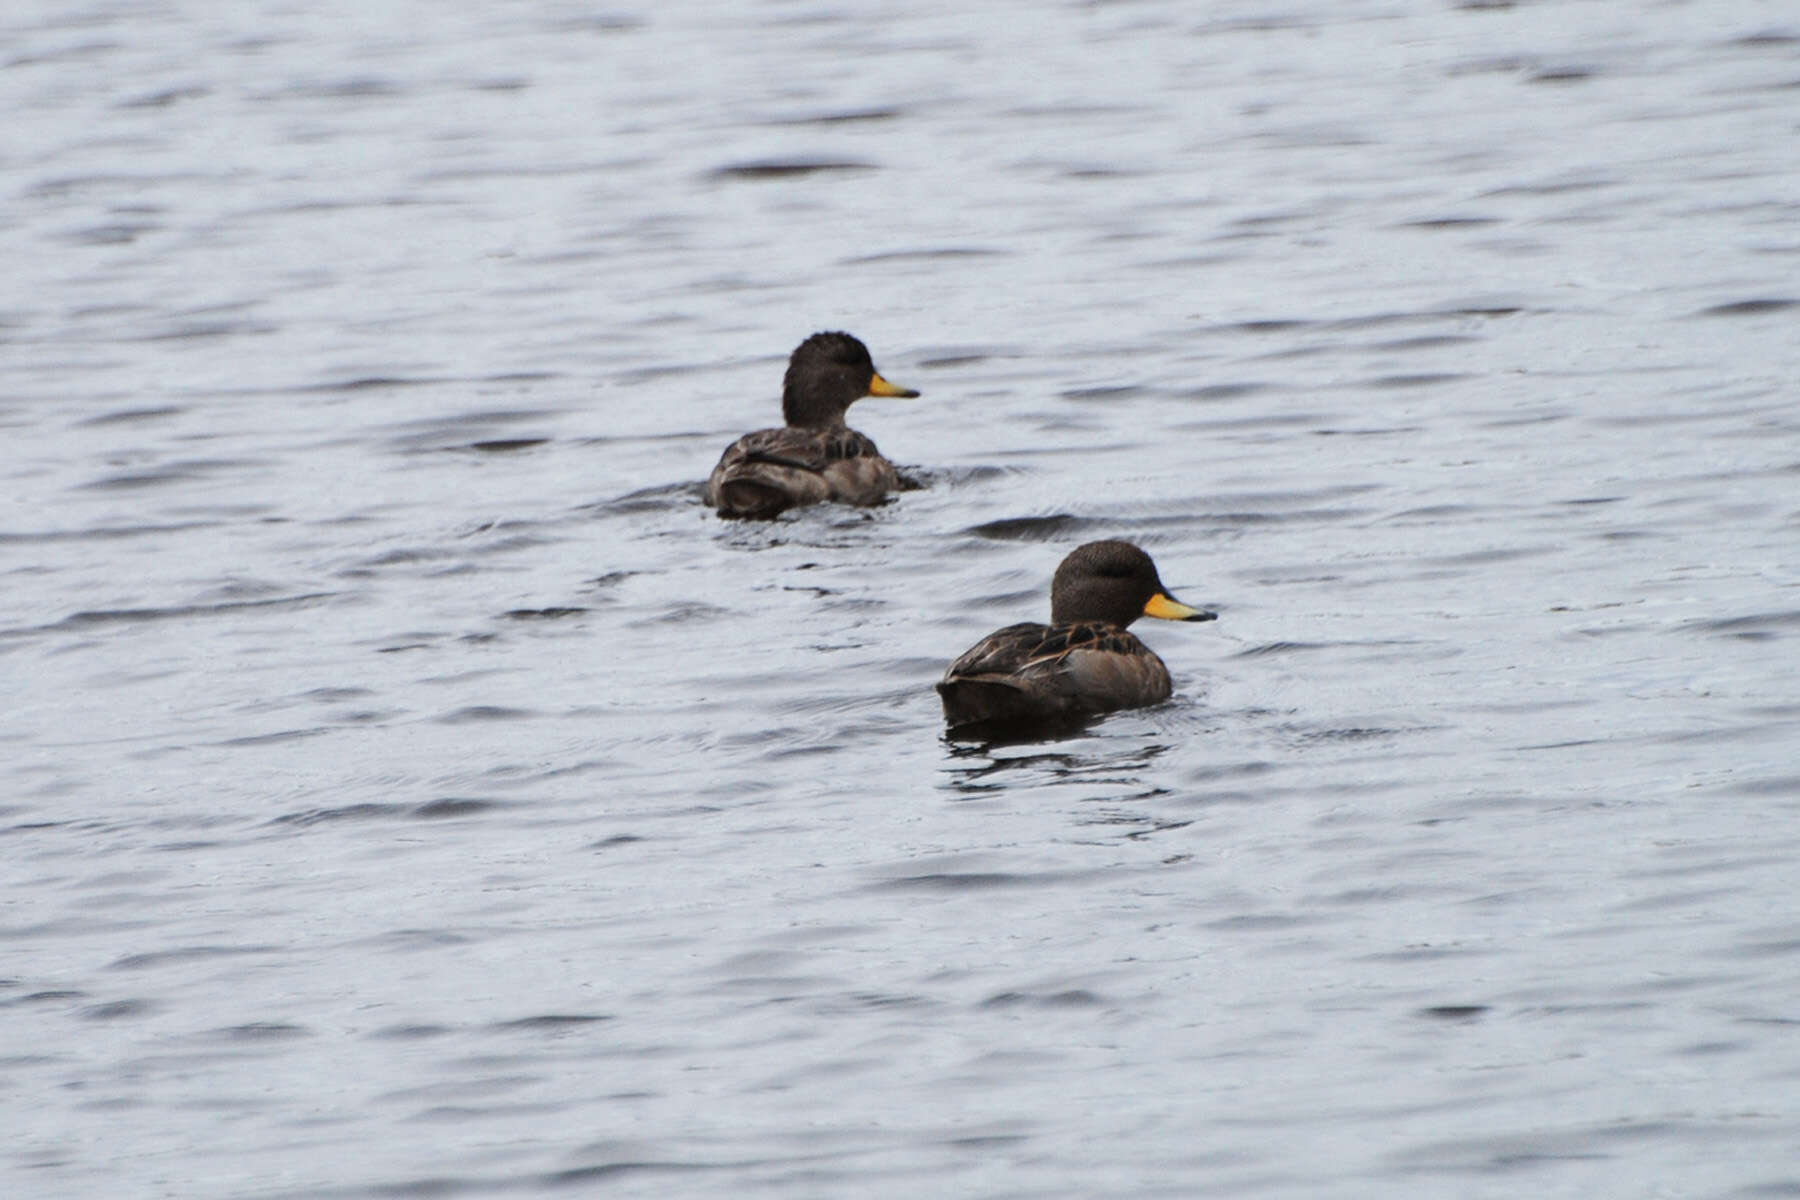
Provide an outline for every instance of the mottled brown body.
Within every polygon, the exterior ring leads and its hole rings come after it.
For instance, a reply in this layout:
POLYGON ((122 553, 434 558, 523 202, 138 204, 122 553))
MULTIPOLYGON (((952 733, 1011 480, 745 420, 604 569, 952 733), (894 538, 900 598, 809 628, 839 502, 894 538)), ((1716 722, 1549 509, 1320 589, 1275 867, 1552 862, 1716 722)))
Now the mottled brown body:
POLYGON ((846 425, 845 414, 854 401, 866 396, 916 397, 918 392, 889 383, 876 370, 864 344, 843 332, 824 332, 809 336, 791 355, 783 386, 784 426, 747 433, 727 448, 708 480, 705 497, 721 516, 731 518, 771 518, 793 507, 829 501, 859 505, 876 505, 903 485, 897 470, 879 451, 871 439, 846 425))
POLYGON ((706 501, 726 517, 772 517, 791 507, 829 501, 858 505, 878 504, 901 486, 898 472, 867 436, 841 425, 834 429, 770 428, 746 434, 728 448, 709 477, 706 501))
POLYGON ((1125 627, 1142 615, 1185 621, 1210 620, 1217 616, 1174 600, 1162 585, 1151 558, 1134 544, 1105 540, 1080 546, 1059 564, 1052 586, 1052 624, 1020 623, 996 631, 953 661, 937 688, 950 727, 1054 727, 1111 711, 1153 705, 1170 698, 1173 683, 1164 662, 1125 627))
POLYGON ((1163 661, 1132 633, 1106 624, 1084 623, 1050 626, 1023 622, 995 632, 953 662, 938 687, 948 722, 954 726, 980 722, 1067 722, 1118 709, 1148 706, 1166 700, 1172 692, 1171 678, 1163 661))

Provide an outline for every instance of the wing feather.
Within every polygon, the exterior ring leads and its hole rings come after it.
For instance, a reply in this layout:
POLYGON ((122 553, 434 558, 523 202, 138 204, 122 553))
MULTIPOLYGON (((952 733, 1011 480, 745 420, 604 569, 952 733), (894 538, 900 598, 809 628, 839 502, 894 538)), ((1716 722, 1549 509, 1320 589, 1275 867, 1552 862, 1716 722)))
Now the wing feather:
POLYGON ((727 448, 708 480, 708 500, 726 514, 768 516, 795 505, 835 500, 856 504, 876 503, 899 486, 897 474, 869 437, 845 426, 826 430, 780 427, 747 433, 727 448))

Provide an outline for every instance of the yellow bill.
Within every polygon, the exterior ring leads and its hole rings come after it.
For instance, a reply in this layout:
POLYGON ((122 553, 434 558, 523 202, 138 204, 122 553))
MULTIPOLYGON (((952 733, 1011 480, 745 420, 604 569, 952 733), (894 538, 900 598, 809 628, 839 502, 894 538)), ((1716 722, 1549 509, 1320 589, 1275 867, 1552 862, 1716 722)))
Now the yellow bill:
POLYGON ((918 391, 893 384, 882 377, 878 372, 872 375, 867 394, 872 396, 906 398, 915 398, 921 395, 918 391))
POLYGON ((1143 609, 1144 615, 1160 619, 1186 621, 1206 621, 1216 619, 1217 613, 1195 608, 1178 601, 1163 592, 1159 591, 1152 596, 1143 609))

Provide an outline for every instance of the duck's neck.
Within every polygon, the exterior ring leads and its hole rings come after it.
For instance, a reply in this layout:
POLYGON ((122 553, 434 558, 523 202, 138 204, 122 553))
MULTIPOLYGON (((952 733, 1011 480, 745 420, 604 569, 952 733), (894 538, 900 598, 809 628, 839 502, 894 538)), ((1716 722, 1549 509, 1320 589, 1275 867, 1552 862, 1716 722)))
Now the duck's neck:
POLYGON ((845 410, 833 404, 810 401, 792 392, 785 392, 783 400, 783 412, 785 424, 789 427, 826 430, 846 427, 845 410))

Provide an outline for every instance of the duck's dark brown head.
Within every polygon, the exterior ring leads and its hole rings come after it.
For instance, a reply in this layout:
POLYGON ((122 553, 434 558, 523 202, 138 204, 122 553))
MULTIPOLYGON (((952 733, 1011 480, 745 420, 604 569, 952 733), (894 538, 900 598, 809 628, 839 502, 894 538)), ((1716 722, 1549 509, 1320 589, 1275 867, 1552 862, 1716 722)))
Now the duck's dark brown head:
POLYGON ((918 392, 889 383, 876 370, 866 347, 859 339, 845 332, 820 332, 809 337, 792 352, 784 380, 783 413, 786 425, 807 428, 829 428, 843 425, 845 412, 855 401, 866 396, 917 397, 918 392))
POLYGON ((1125 628, 1142 615, 1172 620, 1203 621, 1215 619, 1217 614, 1183 604, 1169 595, 1149 554, 1125 541, 1107 540, 1084 544, 1066 556, 1056 571, 1052 586, 1052 624, 1099 621, 1125 628))

